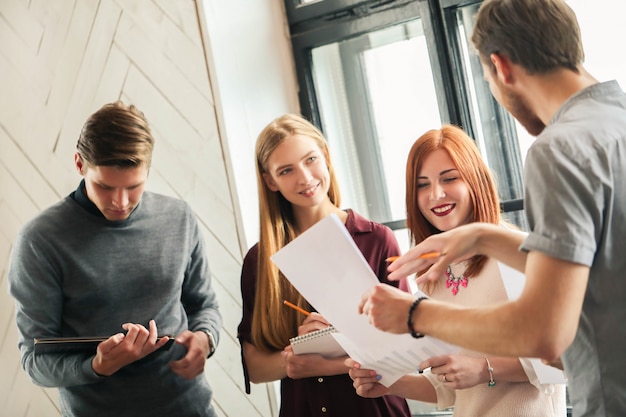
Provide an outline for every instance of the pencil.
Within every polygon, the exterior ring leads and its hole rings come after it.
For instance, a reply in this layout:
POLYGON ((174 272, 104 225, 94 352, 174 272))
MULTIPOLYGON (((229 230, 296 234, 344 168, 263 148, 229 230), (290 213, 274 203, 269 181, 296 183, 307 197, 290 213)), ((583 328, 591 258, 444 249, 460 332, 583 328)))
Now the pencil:
MULTIPOLYGON (((423 259, 434 258, 439 257, 445 255, 445 251, 444 253, 436 252, 428 252, 423 254, 419 256, 418 255, 418 259, 423 259)), ((393 256, 386 259, 386 261, 390 263, 395 261, 401 257, 399 256, 393 256)))
POLYGON ((311 313, 294 304, 286 300, 284 300, 284 304, 302 313, 307 316, 311 315, 309 314, 311 313))

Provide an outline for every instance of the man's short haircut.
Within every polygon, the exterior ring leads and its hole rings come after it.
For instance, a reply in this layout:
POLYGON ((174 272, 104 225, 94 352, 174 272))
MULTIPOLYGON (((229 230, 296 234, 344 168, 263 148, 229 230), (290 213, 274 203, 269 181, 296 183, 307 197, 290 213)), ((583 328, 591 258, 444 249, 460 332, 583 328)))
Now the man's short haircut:
POLYGON ((585 60, 579 25, 575 13, 563 0, 486 0, 481 6, 476 17, 474 31, 471 39, 483 62, 490 63, 490 55, 495 53, 505 55, 515 64, 522 66, 531 74, 543 74, 565 68, 578 73, 580 64, 585 60))
POLYGON ((150 167, 154 144, 154 140, 144 114, 133 105, 128 105, 120 101, 116 101, 103 106, 89 117, 82 129, 77 144, 77 150, 85 164, 89 166, 115 166, 123 168, 127 168, 143 166, 150 167))

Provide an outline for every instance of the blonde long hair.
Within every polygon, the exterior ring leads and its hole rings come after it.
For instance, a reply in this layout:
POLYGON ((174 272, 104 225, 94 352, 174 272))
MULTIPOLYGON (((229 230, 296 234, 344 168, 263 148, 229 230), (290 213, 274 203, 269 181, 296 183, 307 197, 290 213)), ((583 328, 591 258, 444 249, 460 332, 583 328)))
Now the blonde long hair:
POLYGON ((260 236, 258 247, 258 263, 254 312, 252 322, 252 341, 257 349, 268 352, 281 350, 290 343, 288 339, 295 336, 302 317, 297 311, 285 307, 282 301, 286 299, 303 308, 310 309, 311 307, 302 296, 280 272, 270 257, 300 234, 295 221, 292 204, 279 192, 275 192, 269 189, 262 175, 268 173, 268 161, 271 155, 284 139, 297 135, 307 136, 315 141, 324 155, 330 178, 328 197, 335 206, 340 207, 340 195, 337 181, 331 161, 327 143, 319 129, 299 115, 287 114, 276 119, 263 129, 256 142, 256 169, 259 198, 260 236))
MULTIPOLYGON (((447 152, 458 171, 460 176, 468 186, 472 210, 472 222, 485 222, 495 224, 501 223, 500 204, 495 181, 488 167, 482 158, 474 142, 461 128, 450 125, 444 125, 441 129, 428 131, 415 141, 411 149, 407 160, 406 175, 406 194, 407 226, 409 230, 411 241, 416 244, 424 240, 429 236, 440 232, 424 217, 419 208, 418 199, 418 177, 424 161, 428 155, 437 150, 442 149, 447 152)), ((487 260, 486 256, 478 255, 470 259, 465 272, 466 277, 476 276, 483 268, 487 260)), ((426 290, 432 290, 431 286, 426 286, 426 290)))

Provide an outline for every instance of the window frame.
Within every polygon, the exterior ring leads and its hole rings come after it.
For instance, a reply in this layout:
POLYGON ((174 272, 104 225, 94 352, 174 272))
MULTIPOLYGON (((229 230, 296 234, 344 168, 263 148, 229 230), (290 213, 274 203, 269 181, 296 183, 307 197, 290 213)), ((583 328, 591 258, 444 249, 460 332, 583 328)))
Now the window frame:
POLYGON ((292 24, 325 16, 333 15, 337 16, 348 13, 352 10, 357 9, 361 6, 371 2, 367 0, 320 0, 308 3, 301 4, 299 0, 285 0, 285 7, 288 21, 292 24))

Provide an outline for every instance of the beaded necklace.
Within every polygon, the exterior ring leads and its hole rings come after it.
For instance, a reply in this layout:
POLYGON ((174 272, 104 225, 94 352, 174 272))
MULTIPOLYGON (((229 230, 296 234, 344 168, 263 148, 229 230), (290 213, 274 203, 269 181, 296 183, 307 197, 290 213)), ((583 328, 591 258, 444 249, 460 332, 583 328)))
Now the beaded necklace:
POLYGON ((459 290, 459 283, 463 287, 467 287, 468 283, 468 279, 466 278, 464 272, 461 276, 457 277, 453 274, 450 266, 448 266, 445 274, 447 279, 446 280, 446 288, 450 288, 453 295, 456 296, 459 290))

